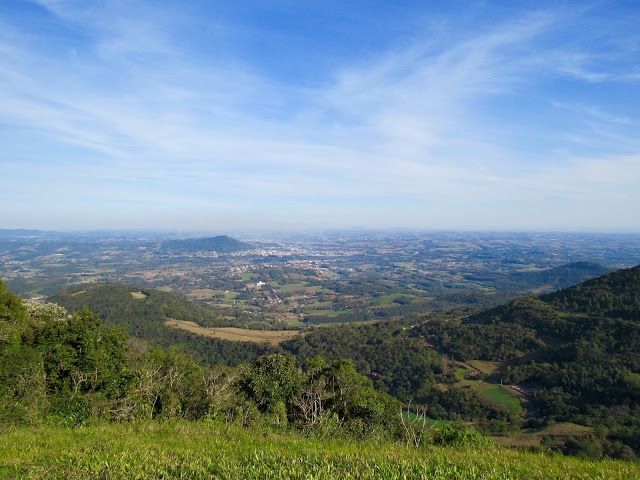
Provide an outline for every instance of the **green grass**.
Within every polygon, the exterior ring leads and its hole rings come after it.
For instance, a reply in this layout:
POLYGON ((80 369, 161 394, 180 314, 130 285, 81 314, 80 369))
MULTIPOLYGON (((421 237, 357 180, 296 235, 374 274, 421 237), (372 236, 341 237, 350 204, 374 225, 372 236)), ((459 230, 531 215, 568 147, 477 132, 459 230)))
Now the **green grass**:
POLYGON ((352 312, 352 310, 331 310, 315 309, 313 310, 309 310, 306 312, 308 315, 319 316, 336 317, 339 316, 343 314, 352 312))
POLYGON ((332 322, 313 324, 315 323, 310 323, 310 325, 312 325, 323 328, 324 327, 328 327, 348 325, 360 325, 377 323, 374 321, 354 321, 352 322, 332 322))
POLYGON ((622 479, 639 478, 640 465, 636 462, 582 460, 554 455, 503 449, 499 447, 461 448, 431 446, 415 450, 405 446, 334 439, 314 440, 292 433, 275 433, 257 428, 243 430, 237 427, 202 423, 172 422, 173 423, 107 424, 71 429, 57 429, 53 427, 18 428, 3 432, 0 438, 0 478, 61 479, 140 479, 144 478, 183 479, 336 479, 510 479, 622 479))
POLYGON ((405 297, 411 299, 418 298, 414 295, 405 294, 399 293, 390 294, 382 295, 374 299, 372 303, 374 305, 382 305, 389 306, 393 305, 393 300, 401 297, 405 297))
POLYGON ((480 392, 480 396, 488 400, 499 404, 505 407, 509 412, 517 414, 521 412, 522 408, 522 404, 520 398, 500 386, 495 386, 495 388, 491 388, 480 392))
POLYGON ((286 284, 280 287, 281 291, 284 293, 289 293, 297 291, 305 290, 307 288, 308 282, 304 281, 301 282, 293 284, 286 284))
POLYGON ((640 374, 632 372, 629 372, 629 375, 630 379, 637 381, 640 381, 640 374))
MULTIPOLYGON (((446 426, 449 422, 446 420, 441 420, 429 418, 428 417, 424 419, 424 423, 436 427, 441 427, 446 426)), ((409 412, 407 415, 407 413, 403 413, 403 417, 414 421, 419 420, 419 416, 414 413, 409 412)))
POLYGON ((471 360, 467 362, 467 364, 477 370, 483 373, 489 374, 493 374, 499 372, 500 366, 500 362, 492 361, 475 360, 471 360))

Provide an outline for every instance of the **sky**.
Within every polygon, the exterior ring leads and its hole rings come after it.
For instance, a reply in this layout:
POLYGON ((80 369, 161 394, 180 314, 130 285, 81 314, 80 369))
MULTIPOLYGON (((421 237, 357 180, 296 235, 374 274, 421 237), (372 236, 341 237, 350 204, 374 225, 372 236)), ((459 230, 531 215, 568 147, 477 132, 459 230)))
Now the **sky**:
POLYGON ((156 228, 211 231, 330 228, 483 230, 640 231, 640 2, 629 1, 359 1, 309 0, 275 1, 0 0, 0 227, 63 230, 156 228))

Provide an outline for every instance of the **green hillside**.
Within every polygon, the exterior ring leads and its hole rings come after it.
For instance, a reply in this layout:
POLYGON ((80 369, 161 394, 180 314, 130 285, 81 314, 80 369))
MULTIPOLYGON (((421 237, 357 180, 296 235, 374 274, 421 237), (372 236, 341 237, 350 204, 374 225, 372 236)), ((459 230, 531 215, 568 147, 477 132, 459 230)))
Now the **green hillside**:
POLYGON ((47 300, 62 306, 72 313, 86 306, 103 320, 106 326, 120 326, 132 336, 166 348, 172 345, 180 345, 182 349, 198 357, 201 362, 209 364, 223 363, 229 365, 236 365, 255 360, 262 355, 281 351, 267 344, 246 343, 223 341, 205 338, 179 329, 169 327, 164 324, 168 318, 194 322, 205 327, 246 326, 232 318, 217 316, 213 311, 199 306, 174 294, 157 290, 118 284, 99 283, 71 287, 52 296, 47 300))
POLYGON ((583 283, 574 287, 542 296, 540 300, 563 312, 582 313, 592 316, 596 315, 629 320, 640 324, 640 266, 628 269, 620 270, 583 283))
POLYGON ((140 338, 152 338, 163 325, 167 318, 172 318, 194 322, 204 326, 227 326, 233 323, 218 318, 215 313, 178 296, 170 293, 157 290, 119 284, 97 283, 77 286, 66 289, 48 298, 51 303, 56 303, 71 311, 76 311, 87 305, 94 312, 100 315, 107 326, 117 325, 123 327, 130 334, 140 338))
POLYGON ((205 338, 163 326, 167 316, 213 326, 226 324, 210 312, 171 294, 120 285, 100 284, 72 288, 51 299, 73 311, 86 304, 104 319, 107 326, 121 325, 133 335, 165 347, 176 345, 196 356, 201 364, 240 365, 258 361, 259 356, 277 353, 295 355, 296 366, 303 369, 320 354, 328 363, 352 360, 355 372, 366 377, 378 391, 426 409, 431 419, 470 421, 491 432, 534 432, 558 422, 583 426, 573 435, 563 435, 558 447, 569 453, 630 458, 640 451, 640 324, 637 313, 640 288, 640 266, 606 275, 552 294, 518 299, 502 306, 470 315, 455 313, 430 315, 409 321, 330 327, 311 332, 278 346, 262 345, 205 338), (516 392, 505 385, 518 385, 525 396, 524 404, 516 392), (476 364, 482 373, 478 378, 468 377, 476 364))
POLYGON ((465 279, 480 282, 484 285, 491 286, 501 292, 529 292, 551 291, 565 288, 609 273, 611 269, 595 262, 581 261, 547 269, 517 272, 506 274, 494 272, 486 272, 482 274, 465 274, 465 279))
POLYGON ((522 299, 462 319, 430 322, 421 327, 421 334, 430 338, 447 352, 462 360, 475 359, 497 361, 501 364, 499 376, 506 383, 522 385, 534 404, 539 422, 566 421, 599 428, 601 442, 593 440, 590 445, 574 445, 575 449, 590 448, 601 455, 608 449, 622 451, 629 448, 640 452, 640 294, 640 266, 609 274, 552 294, 522 299))
POLYGON ((31 443, 29 449, 14 439, 0 440, 0 477, 58 478, 72 476, 87 477, 122 476, 153 476, 199 478, 214 475, 224 478, 247 477, 303 478, 312 467, 315 478, 399 478, 403 475, 428 477, 440 471, 441 478, 545 478, 626 478, 637 475, 635 463, 588 462, 500 450, 461 419, 493 432, 519 431, 525 408, 530 414, 522 434, 500 443, 556 447, 577 456, 635 458, 638 446, 640 386, 637 304, 638 267, 617 272, 548 296, 525 298, 472 316, 431 315, 413 324, 398 322, 326 328, 269 350, 224 350, 229 342, 201 342, 209 346, 201 351, 212 365, 217 355, 238 367, 202 366, 194 358, 173 348, 164 351, 130 339, 121 326, 167 344, 197 345, 197 336, 165 337, 163 319, 174 316, 202 323, 220 321, 209 312, 170 294, 120 285, 88 285, 63 292, 58 299, 72 310, 89 303, 103 314, 107 325, 86 307, 70 316, 60 305, 23 302, 0 284, 0 423, 31 443), (452 420, 433 426, 401 412, 402 404, 396 399, 409 400, 429 417, 452 420), (526 388, 528 400, 524 407, 509 389, 495 384, 497 379, 526 388), (432 347, 431 341, 459 358, 445 362, 432 347), (468 379, 469 363, 488 373, 480 379, 468 379), (43 425, 75 426, 74 439, 65 438, 65 431, 43 425), (181 432, 193 439, 203 435, 197 446, 179 437, 181 432), (109 442, 94 450, 96 435, 109 442), (47 448, 38 446, 34 438, 48 438, 47 448), (213 439, 220 437, 232 447, 221 447, 213 439), (556 429, 563 440, 548 440, 556 429), (130 437, 131 428, 147 434, 130 437), (366 447, 377 455, 356 453, 366 447), (206 462, 198 461, 204 449, 208 454, 206 462), (572 422, 554 429, 553 422, 572 422), (297 354, 298 358, 280 354, 285 351, 297 354), (258 431, 267 443, 255 439, 258 431), (268 446, 280 442, 277 451, 268 446))

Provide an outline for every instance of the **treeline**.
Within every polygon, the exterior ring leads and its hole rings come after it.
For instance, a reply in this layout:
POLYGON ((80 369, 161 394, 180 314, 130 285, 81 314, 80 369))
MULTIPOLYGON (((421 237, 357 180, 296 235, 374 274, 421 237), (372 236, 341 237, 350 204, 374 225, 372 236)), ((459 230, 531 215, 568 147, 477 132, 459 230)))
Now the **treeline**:
POLYGON ((572 288, 542 296, 541 300, 562 311, 576 312, 605 317, 625 319, 638 322, 640 318, 640 267, 636 267, 617 271, 583 283, 572 288))

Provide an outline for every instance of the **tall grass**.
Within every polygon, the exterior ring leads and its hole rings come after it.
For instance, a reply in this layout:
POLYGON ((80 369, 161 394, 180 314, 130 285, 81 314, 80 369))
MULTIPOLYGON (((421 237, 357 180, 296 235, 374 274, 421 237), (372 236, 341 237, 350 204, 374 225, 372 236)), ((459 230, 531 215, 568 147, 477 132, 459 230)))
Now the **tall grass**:
POLYGON ((267 430, 250 430, 228 425, 181 422, 170 423, 104 424, 67 429, 51 427, 15 428, 0 434, 0 478, 55 479, 134 479, 151 478, 174 479, 258 479, 428 479, 529 479, 546 478, 569 479, 623 479, 640 478, 640 464, 619 461, 589 461, 553 455, 501 449, 496 447, 462 448, 428 446, 419 450, 373 442, 340 440, 320 441, 293 433, 280 433, 267 430))

